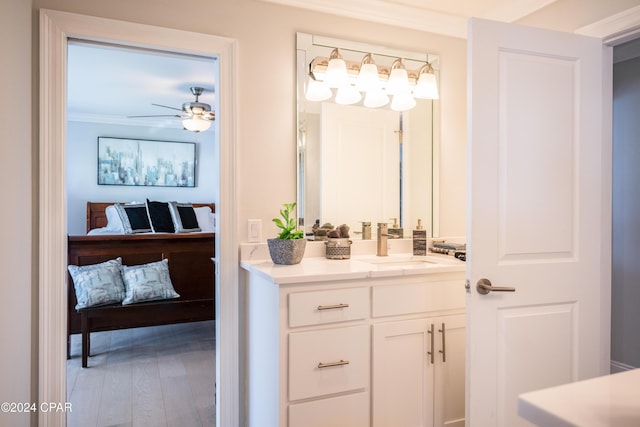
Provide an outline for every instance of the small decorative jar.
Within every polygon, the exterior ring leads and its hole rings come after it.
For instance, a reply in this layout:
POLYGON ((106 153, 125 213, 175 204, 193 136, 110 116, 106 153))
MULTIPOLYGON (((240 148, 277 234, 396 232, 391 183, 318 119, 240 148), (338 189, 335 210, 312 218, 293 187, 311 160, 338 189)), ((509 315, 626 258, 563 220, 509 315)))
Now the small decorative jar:
POLYGON ((326 249, 326 258, 329 259, 337 259, 337 260, 350 258, 350 249, 352 241, 348 238, 328 238, 325 243, 326 249))

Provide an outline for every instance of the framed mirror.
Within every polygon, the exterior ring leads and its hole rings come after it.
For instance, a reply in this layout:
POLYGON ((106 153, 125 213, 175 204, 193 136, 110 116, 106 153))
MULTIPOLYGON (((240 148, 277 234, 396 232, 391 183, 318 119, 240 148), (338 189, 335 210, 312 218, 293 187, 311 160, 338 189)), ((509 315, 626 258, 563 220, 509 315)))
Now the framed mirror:
POLYGON ((410 237, 419 219, 430 237, 438 236, 438 162, 440 126, 440 106, 437 98, 437 83, 439 79, 439 56, 426 53, 411 52, 297 32, 297 113, 298 207, 299 225, 309 237, 314 223, 347 224, 351 229, 351 238, 359 239, 362 222, 371 222, 373 239, 377 222, 397 223, 404 229, 404 237, 410 237), (389 102, 375 104, 359 77, 363 68, 378 69, 376 88, 384 90, 389 102), (347 67, 348 83, 331 83, 329 61, 339 56, 347 67), (435 84, 436 95, 429 94, 427 99, 418 95, 417 85, 421 75, 429 73, 435 84), (396 68, 404 68, 409 86, 392 90, 392 81, 396 68), (346 94, 342 91, 345 86, 351 92, 346 94), (400 94, 410 96, 402 101, 400 94))

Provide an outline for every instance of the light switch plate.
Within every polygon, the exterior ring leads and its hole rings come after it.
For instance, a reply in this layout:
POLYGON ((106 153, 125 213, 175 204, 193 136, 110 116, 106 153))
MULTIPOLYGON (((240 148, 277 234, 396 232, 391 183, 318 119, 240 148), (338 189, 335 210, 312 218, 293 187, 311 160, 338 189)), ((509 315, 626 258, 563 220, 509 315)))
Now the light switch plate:
POLYGON ((262 241, 261 232, 261 219, 248 219, 248 243, 256 243, 262 241))

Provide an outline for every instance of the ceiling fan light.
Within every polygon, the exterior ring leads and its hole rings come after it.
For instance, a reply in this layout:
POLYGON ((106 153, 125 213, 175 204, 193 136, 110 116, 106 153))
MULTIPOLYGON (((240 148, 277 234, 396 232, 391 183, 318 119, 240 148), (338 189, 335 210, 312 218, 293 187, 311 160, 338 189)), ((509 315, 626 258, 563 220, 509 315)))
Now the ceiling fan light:
POLYGON ((182 121, 183 127, 187 130, 194 132, 198 132, 205 131, 211 126, 211 122, 202 118, 198 116, 194 116, 193 118, 185 119, 182 121))

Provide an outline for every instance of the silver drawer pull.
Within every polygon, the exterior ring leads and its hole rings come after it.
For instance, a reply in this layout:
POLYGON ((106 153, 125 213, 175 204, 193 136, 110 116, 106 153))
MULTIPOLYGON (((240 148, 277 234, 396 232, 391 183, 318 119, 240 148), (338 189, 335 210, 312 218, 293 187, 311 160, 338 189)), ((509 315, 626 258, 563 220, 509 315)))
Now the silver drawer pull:
POLYGON ((343 303, 339 303, 341 304, 327 305, 319 305, 317 308, 317 310, 330 310, 335 309, 348 308, 349 306, 349 304, 343 303))
POLYGON ((322 362, 318 363, 317 367, 320 368, 325 368, 329 367, 345 365, 349 364, 349 361, 347 360, 341 360, 335 362, 323 363, 322 362))

